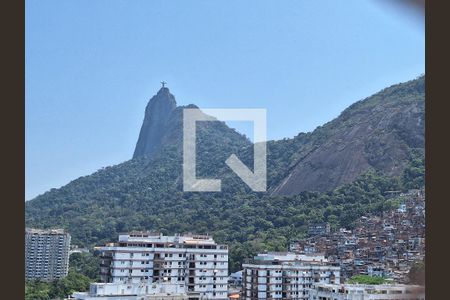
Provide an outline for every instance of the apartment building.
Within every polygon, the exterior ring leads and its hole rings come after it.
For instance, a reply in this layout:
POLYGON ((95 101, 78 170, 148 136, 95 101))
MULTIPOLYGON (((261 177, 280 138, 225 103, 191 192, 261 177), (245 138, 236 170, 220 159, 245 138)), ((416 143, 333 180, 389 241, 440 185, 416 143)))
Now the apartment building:
POLYGON ((330 224, 328 223, 313 223, 315 224, 310 224, 308 228, 308 234, 311 236, 327 234, 329 234, 331 230, 330 224))
POLYGON ((393 284, 391 285, 371 285, 349 284, 342 285, 334 284, 317 284, 315 289, 310 291, 309 300, 425 300, 425 288, 420 286, 412 285, 393 284))
POLYGON ((287 252, 289 253, 276 253, 258 254, 251 262, 243 264, 244 271, 243 276, 243 299, 251 300, 262 299, 309 299, 309 290, 314 287, 317 283, 340 283, 340 268, 329 264, 323 255, 303 255, 287 252))
POLYGON ((50 281, 60 279, 64 277, 68 274, 70 244, 71 238, 69 234, 62 229, 56 229, 44 230, 27 228, 25 231, 25 278, 28 280, 37 280, 50 281))
POLYGON ((133 232, 128 234, 119 235, 118 242, 97 248, 101 253, 101 276, 102 282, 119 283, 170 283, 186 289, 189 299, 227 299, 228 281, 228 247, 224 245, 219 245, 209 235, 197 235, 191 234, 168 236, 152 232, 133 232))

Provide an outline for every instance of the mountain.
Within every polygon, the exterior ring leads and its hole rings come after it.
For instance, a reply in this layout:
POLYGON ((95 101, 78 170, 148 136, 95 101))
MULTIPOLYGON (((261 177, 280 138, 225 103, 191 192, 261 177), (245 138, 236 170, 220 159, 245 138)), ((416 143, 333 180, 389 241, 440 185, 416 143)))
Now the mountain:
POLYGON ((217 241, 229 244, 231 253, 230 265, 232 270, 237 270, 243 259, 263 250, 284 250, 290 240, 305 236, 309 223, 328 221, 334 229, 343 226, 350 227, 355 219, 368 212, 380 213, 393 206, 396 202, 385 198, 386 191, 422 187, 424 183, 424 77, 390 87, 347 108, 339 117, 309 133, 301 133, 294 138, 268 142, 267 172, 269 189, 267 193, 254 193, 225 165, 225 160, 234 152, 248 167, 253 165, 253 146, 249 140, 222 122, 197 122, 197 176, 201 178, 222 178, 222 192, 182 192, 182 112, 185 107, 194 109, 195 105, 177 106, 175 98, 167 88, 163 88, 149 101, 133 159, 117 165, 104 168, 88 176, 81 177, 58 189, 53 189, 27 202, 25 212, 27 226, 42 227, 63 227, 69 230, 75 244, 91 246, 115 240, 118 233, 138 229, 152 229, 166 233, 185 232, 212 233, 217 241))
POLYGON ((294 143, 296 146, 287 166, 283 166, 286 171, 285 176, 278 182, 274 182, 272 189, 272 195, 290 195, 297 194, 303 191, 326 191, 353 181, 359 176, 371 168, 392 176, 399 175, 403 172, 411 157, 411 149, 424 149, 424 135, 425 115, 424 111, 425 87, 424 76, 416 80, 392 86, 366 99, 352 105, 342 112, 339 117, 308 134, 300 134, 291 142, 280 141, 278 147, 285 148, 285 144, 294 143))
POLYGON ((170 128, 173 124, 171 121, 171 116, 176 108, 176 101, 174 96, 170 92, 168 88, 162 87, 155 96, 151 98, 146 108, 144 120, 141 129, 134 153, 133 158, 145 156, 151 157, 161 150, 162 146, 170 142, 167 139, 167 135, 174 131, 170 128))

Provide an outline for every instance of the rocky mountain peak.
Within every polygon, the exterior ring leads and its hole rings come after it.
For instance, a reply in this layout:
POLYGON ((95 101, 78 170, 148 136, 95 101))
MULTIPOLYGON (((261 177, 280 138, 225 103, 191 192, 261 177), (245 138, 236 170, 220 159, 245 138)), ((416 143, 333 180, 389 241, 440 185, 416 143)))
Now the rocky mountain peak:
POLYGON ((177 105, 174 95, 172 95, 167 87, 162 87, 149 101, 146 108, 144 119, 134 153, 133 158, 144 157, 142 156, 151 157, 160 149, 162 140, 166 132, 168 123, 174 110, 176 109, 177 105))

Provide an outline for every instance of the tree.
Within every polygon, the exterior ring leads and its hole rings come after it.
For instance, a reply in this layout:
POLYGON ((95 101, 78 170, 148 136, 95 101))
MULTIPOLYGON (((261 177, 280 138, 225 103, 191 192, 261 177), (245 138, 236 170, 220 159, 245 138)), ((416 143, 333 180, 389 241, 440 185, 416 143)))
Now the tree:
POLYGON ((383 277, 379 277, 366 275, 355 275, 348 280, 348 283, 353 284, 363 284, 376 285, 385 283, 385 279, 383 277))
POLYGON ((411 268, 408 274, 408 277, 411 284, 425 285, 425 262, 423 261, 421 262, 416 262, 411 268))

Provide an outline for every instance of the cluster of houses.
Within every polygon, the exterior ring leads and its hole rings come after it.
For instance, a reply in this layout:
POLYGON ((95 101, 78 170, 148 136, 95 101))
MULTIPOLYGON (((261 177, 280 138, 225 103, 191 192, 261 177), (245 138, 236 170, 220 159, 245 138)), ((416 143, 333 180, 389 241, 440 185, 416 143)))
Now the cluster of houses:
MULTIPOLYGON (((68 299, 91 300, 157 300, 244 299, 248 300, 267 299, 324 300, 404 299, 408 300, 425 299, 424 287, 408 284, 408 273, 413 263, 424 260, 425 250, 425 192, 416 190, 403 194, 390 193, 400 204, 397 208, 378 215, 369 215, 356 220, 353 228, 334 231, 328 223, 310 224, 309 238, 291 243, 289 251, 262 253, 246 260, 240 272, 228 274, 228 246, 216 243, 210 235, 186 234, 167 236, 157 232, 133 232, 119 235, 117 241, 95 249, 99 253, 101 282, 91 284, 89 291, 73 293, 68 299), (349 277, 361 274, 387 278, 389 284, 373 285, 348 284, 349 277)), ((27 279, 51 280, 64 277, 67 273, 70 252, 84 252, 88 250, 73 247, 70 251, 70 235, 65 231, 26 229, 26 271, 27 279)))
POLYGON ((423 261, 425 254, 425 198, 423 190, 412 190, 407 193, 395 195, 400 204, 398 208, 378 215, 365 216, 357 220, 352 230, 342 228, 336 232, 331 232, 328 224, 313 224, 310 229, 310 237, 304 240, 291 243, 289 251, 305 254, 323 254, 328 260, 341 268, 341 274, 343 278, 349 278, 354 275, 361 274, 384 277, 398 283, 408 283, 408 271, 414 263, 423 261))

